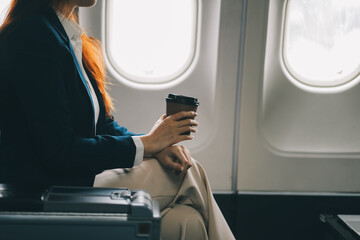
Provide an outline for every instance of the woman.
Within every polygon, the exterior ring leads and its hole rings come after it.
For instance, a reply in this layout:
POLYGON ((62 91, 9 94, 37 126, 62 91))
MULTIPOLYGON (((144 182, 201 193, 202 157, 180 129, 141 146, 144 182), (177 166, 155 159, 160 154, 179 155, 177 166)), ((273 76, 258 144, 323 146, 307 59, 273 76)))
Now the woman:
POLYGON ((13 0, 4 24, 0 28, 0 124, 1 134, 0 157, 0 183, 27 184, 45 187, 53 185, 86 186, 122 186, 145 189, 160 203, 162 211, 162 235, 164 239, 234 239, 212 196, 205 173, 200 165, 192 160, 188 150, 181 146, 174 146, 175 143, 193 139, 191 135, 181 135, 185 132, 197 132, 196 112, 183 112, 167 117, 163 115, 155 124, 151 131, 145 135, 136 135, 116 123, 110 113, 112 102, 105 88, 105 66, 100 46, 98 41, 85 35, 73 19, 72 12, 75 7, 89 7, 95 4, 97 0, 13 0), (143 161, 143 156, 152 156, 147 161, 143 161), (124 172, 121 168, 129 168, 138 166, 124 172))

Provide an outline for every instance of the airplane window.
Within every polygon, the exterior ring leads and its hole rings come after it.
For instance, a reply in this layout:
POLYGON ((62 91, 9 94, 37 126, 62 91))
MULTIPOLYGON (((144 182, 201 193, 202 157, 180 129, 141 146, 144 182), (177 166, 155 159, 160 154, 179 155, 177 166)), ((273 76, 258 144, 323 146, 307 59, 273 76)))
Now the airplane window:
POLYGON ((338 86, 352 80, 359 75, 360 69, 360 7, 360 1, 356 0, 319 0, 315 1, 303 0, 288 0, 286 7, 286 14, 284 26, 283 57, 285 66, 291 75, 299 81, 311 86, 324 87, 338 86))
POLYGON ((5 19, 6 14, 8 9, 10 5, 11 0, 1 0, 0 3, 0 26, 2 25, 5 19))
POLYGON ((137 83, 150 84, 168 82, 175 79, 185 72, 191 64, 195 54, 197 17, 197 0, 108 0, 106 8, 107 13, 106 26, 106 52, 111 64, 118 73, 126 79, 137 83))

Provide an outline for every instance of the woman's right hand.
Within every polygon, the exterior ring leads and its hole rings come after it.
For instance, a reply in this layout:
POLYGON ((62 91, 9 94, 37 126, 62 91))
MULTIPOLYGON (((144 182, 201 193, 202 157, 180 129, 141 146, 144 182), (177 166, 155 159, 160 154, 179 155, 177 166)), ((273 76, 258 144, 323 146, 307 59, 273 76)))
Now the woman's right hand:
POLYGON ((196 126, 198 126, 198 122, 194 119, 197 115, 197 113, 192 111, 184 111, 169 116, 163 115, 161 117, 154 125, 149 134, 140 137, 144 145, 144 156, 151 155, 157 153, 161 151, 167 147, 182 141, 186 140, 190 140, 194 138, 193 136, 189 135, 180 135, 187 132, 197 132, 196 126))

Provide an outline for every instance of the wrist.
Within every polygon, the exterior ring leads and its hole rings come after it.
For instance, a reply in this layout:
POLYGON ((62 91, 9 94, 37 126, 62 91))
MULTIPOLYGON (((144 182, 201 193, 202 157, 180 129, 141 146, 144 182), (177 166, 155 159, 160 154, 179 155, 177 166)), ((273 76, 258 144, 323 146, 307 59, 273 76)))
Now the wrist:
POLYGON ((142 135, 144 136, 140 136, 140 138, 144 146, 144 156, 146 156, 155 155, 153 154, 157 151, 155 151, 155 147, 153 142, 150 136, 148 135, 142 135))

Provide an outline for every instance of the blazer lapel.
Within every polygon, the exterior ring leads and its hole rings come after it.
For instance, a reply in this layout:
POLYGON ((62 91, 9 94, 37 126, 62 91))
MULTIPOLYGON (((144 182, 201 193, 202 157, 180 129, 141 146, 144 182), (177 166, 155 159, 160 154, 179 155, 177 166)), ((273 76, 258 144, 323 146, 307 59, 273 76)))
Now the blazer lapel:
POLYGON ((95 116, 95 110, 93 100, 83 72, 79 63, 76 56, 70 41, 67 35, 65 30, 60 21, 54 10, 50 11, 49 11, 49 15, 47 16, 51 26, 48 26, 51 28, 56 31, 57 35, 63 40, 65 44, 72 56, 79 76, 86 90, 92 106, 93 114, 92 125, 94 134, 96 135, 95 116))
POLYGON ((59 36, 66 44, 66 45, 70 51, 70 41, 63 26, 62 25, 56 13, 52 8, 48 13, 47 17, 50 22, 53 29, 55 29, 59 36))

